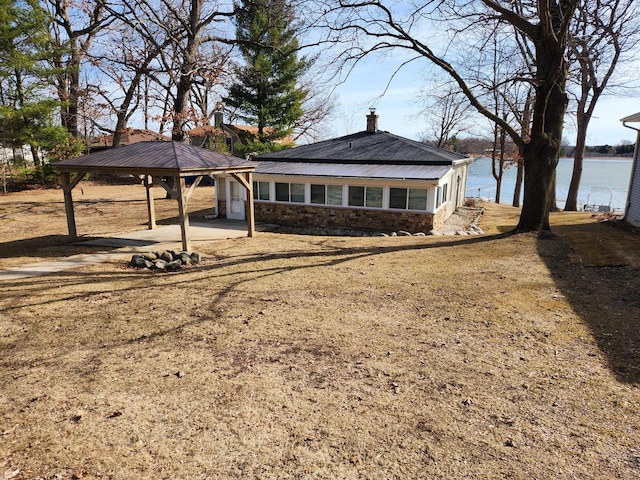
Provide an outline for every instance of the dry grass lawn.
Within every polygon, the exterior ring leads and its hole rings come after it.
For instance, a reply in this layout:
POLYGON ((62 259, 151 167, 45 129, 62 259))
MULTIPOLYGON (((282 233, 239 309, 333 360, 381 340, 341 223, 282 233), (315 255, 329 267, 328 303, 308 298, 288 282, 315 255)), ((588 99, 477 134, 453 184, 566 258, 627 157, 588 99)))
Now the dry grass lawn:
MULTIPOLYGON (((125 267, 126 259, 35 278, 0 283, 0 479, 219 479, 242 478, 359 479, 566 479, 640 479, 640 308, 639 235, 593 222, 589 214, 553 214, 555 236, 503 235, 516 223, 516 209, 487 204, 482 223, 487 236, 354 238, 260 233, 258 237, 219 241, 199 249, 207 256, 202 263, 174 274, 154 274, 125 267), (597 267, 594 259, 611 255, 597 267)), ((0 196, 0 268, 84 251, 65 243, 66 226, 60 190, 0 196)), ((79 233, 94 236, 145 227, 144 187, 86 185, 77 213, 79 233)), ((160 220, 170 221, 176 206, 158 200, 160 220)), ((206 214, 205 194, 193 206, 206 214)))

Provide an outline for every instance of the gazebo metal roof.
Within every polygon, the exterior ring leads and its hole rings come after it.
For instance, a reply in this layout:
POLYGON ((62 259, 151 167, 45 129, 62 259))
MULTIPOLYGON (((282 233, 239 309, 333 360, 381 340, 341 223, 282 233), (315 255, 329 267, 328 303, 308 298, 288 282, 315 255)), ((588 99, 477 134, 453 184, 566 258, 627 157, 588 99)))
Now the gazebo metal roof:
POLYGON ((55 168, 61 171, 74 172, 84 171, 159 175, 174 175, 187 176, 199 173, 210 173, 253 170, 257 164, 235 157, 223 154, 202 148, 174 141, 147 141, 101 151, 55 163, 55 168))
POLYGON ((150 190, 154 184, 161 186, 178 202, 179 214, 182 236, 182 249, 189 250, 187 202, 204 175, 230 175, 247 190, 247 212, 248 236, 254 235, 252 174, 258 164, 202 148, 173 141, 148 141, 101 151, 55 163, 54 167, 62 173, 62 181, 69 234, 73 238, 77 238, 77 234, 73 207, 72 190, 87 173, 109 173, 138 175, 143 176, 146 187, 150 229, 155 228, 154 200, 150 190), (173 177, 176 189, 172 189, 160 177, 173 177), (185 185, 186 176, 195 176, 196 180, 188 190, 185 185), (76 173, 75 177, 71 178, 71 173, 76 173))

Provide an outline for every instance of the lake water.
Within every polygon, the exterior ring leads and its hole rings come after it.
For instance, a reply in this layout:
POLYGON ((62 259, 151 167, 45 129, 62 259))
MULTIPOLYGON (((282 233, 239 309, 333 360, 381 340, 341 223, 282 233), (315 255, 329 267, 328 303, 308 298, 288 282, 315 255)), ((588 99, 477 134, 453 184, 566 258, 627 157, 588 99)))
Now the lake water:
MULTIPOLYGON (((585 205, 594 206, 605 205, 618 212, 624 212, 631 173, 632 159, 584 159, 583 164, 583 172, 578 197, 578 205, 581 210, 585 205)), ((478 159, 470 165, 466 196, 495 199, 496 189, 496 182, 491 173, 491 158, 484 157, 478 159)), ((561 158, 556 171, 556 188, 557 204, 559 208, 563 208, 567 195, 572 174, 573 158, 561 158)), ((506 170, 503 177, 501 195, 501 203, 512 204, 515 185, 516 167, 511 167, 506 170)))

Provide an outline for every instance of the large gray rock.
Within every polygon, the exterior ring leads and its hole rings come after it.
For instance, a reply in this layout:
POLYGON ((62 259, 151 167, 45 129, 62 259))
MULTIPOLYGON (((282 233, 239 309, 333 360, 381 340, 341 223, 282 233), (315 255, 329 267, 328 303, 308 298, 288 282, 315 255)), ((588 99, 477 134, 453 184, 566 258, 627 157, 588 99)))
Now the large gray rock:
POLYGON ((202 255, 198 252, 192 252, 190 256, 191 261, 196 264, 200 262, 202 259, 202 255))
POLYGON ((150 268, 152 264, 141 255, 137 254, 136 254, 131 257, 130 265, 137 268, 150 268))
POLYGON ((164 251, 160 254, 159 258, 167 262, 172 262, 174 259, 173 254, 169 251, 164 251))
POLYGON ((180 252, 176 258, 176 259, 181 261, 184 266, 189 265, 192 263, 189 252, 180 252))
POLYGON ((167 272, 171 272, 176 271, 180 269, 183 263, 179 260, 175 260, 166 264, 165 269, 167 272))
POLYGON ((161 259, 158 259, 154 261, 154 268, 155 268, 159 270, 165 270, 168 262, 165 261, 161 259))

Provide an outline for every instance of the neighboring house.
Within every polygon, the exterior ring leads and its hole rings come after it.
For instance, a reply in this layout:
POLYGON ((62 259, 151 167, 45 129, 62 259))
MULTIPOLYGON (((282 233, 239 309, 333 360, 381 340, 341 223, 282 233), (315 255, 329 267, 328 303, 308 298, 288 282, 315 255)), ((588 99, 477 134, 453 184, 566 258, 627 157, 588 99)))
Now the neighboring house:
MULTIPOLYGON (((120 146, 130 145, 141 142, 152 141, 171 141, 171 138, 150 130, 127 128, 123 133, 120 140, 120 146)), ((111 148, 113 143, 113 133, 89 139, 87 142, 88 152, 94 152, 111 148)))
MULTIPOLYGON (((214 125, 198 126, 188 132, 191 144, 199 146, 204 146, 208 140, 214 137, 223 138, 230 153, 235 154, 237 144, 247 145, 249 142, 258 140, 258 128, 254 126, 228 124, 223 122, 223 116, 222 112, 214 112, 214 125)), ((289 135, 283 138, 275 141, 273 143, 288 145, 293 145, 294 141, 289 135)), ((274 130, 266 127, 265 131, 267 135, 274 130)))
POLYGON ((629 123, 640 123, 640 113, 638 113, 621 119, 625 127, 630 128, 636 131, 636 143, 633 160, 630 183, 627 196, 627 200, 624 220, 633 226, 640 227, 640 151, 640 129, 626 124, 629 123))
POLYGON ((31 150, 29 146, 26 145, 21 147, 0 147, 0 162, 4 165, 12 164, 19 165, 33 165, 33 156, 31 150))
MULTIPOLYGON (((448 217, 464 203, 469 164, 474 160, 463 155, 378 130, 378 116, 373 109, 367 117, 367 130, 358 133, 277 152, 263 154, 252 159, 259 164, 254 174, 254 200, 256 221, 294 226, 343 227, 390 232, 402 230, 414 233, 440 229, 448 217)), ((241 188, 228 178, 225 185, 226 212, 229 218, 243 219, 241 188)))

